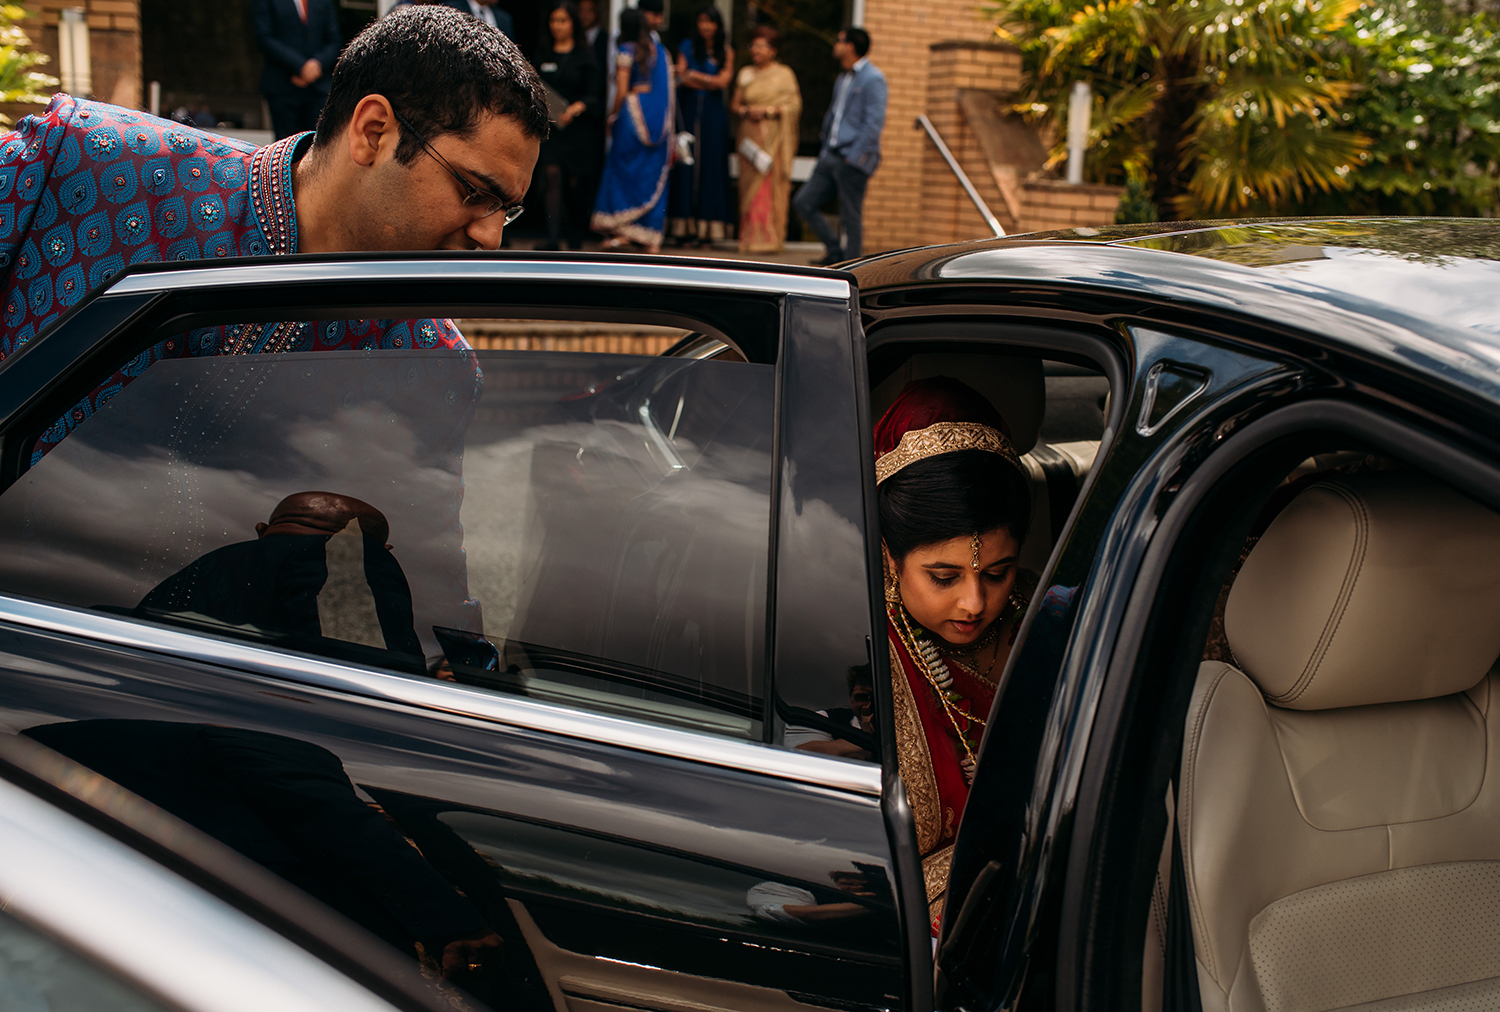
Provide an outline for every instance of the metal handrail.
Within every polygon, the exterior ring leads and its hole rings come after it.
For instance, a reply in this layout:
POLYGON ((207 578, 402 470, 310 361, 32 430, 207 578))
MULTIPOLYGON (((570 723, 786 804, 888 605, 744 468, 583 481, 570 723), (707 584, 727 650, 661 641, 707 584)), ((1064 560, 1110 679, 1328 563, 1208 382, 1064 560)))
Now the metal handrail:
POLYGON ((992 213, 931 122, 925 114, 919 114, 914 125, 923 129, 958 180, 967 195, 993 232, 995 237, 1005 237, 1006 233, 998 220, 992 213))

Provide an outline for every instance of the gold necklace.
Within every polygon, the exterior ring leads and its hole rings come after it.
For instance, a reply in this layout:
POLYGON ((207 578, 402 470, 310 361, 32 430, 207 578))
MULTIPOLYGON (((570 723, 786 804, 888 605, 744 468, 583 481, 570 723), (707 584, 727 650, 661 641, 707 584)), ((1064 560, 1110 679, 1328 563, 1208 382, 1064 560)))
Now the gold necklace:
MULTIPOLYGON (((994 621, 981 637, 967 647, 958 647, 945 643, 940 649, 954 659, 965 664, 978 675, 978 656, 988 646, 998 640, 1000 627, 1003 623, 1003 617, 994 621)), ((999 653, 997 647, 989 666, 981 677, 988 681, 999 653)))
POLYGON ((994 621, 982 636, 966 649, 946 644, 942 649, 960 663, 965 664, 980 679, 993 686, 994 682, 991 676, 1001 650, 997 647, 988 666, 982 674, 978 669, 978 656, 986 646, 998 639, 1001 628, 1009 617, 1023 615, 1030 601, 1014 586, 1008 600, 1009 610, 994 621))
POLYGON ((977 763, 975 753, 978 743, 967 737, 956 716, 960 713, 968 722, 984 727, 986 722, 973 714, 962 710, 958 704, 969 701, 952 689, 952 678, 938 649, 930 638, 919 635, 912 626, 905 608, 898 603, 891 606, 893 623, 908 653, 922 670, 924 676, 936 695, 964 753, 960 763, 966 782, 972 785, 977 763))
POLYGON ((978 655, 982 651, 983 645, 970 652, 960 652, 955 656, 953 651, 943 648, 950 655, 949 659, 966 668, 980 680, 992 686, 995 684, 992 676, 993 668, 997 662, 1000 651, 998 645, 993 655, 990 662, 981 673, 979 666, 978 655))

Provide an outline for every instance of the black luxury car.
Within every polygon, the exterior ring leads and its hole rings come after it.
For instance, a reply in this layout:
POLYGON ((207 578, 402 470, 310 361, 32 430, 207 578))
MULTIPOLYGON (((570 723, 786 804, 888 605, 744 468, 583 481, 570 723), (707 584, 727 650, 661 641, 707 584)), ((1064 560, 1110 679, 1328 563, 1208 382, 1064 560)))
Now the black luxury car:
POLYGON ((1344 219, 1185 223, 1052 233, 880 254, 836 272, 653 257, 489 254, 284 258, 132 268, 0 365, 0 722, 215 837, 457 986, 452 1001, 534 1012, 996 1012, 1013 1009, 1277 1010, 1481 1008, 1500 999, 1500 726, 1489 721, 1500 633, 1500 222, 1344 219), (925 867, 897 760, 871 425, 911 379, 957 377, 1002 408, 1032 487, 1032 525, 1020 561, 1040 579, 996 694, 955 849, 925 867), (375 319, 455 318, 475 350, 396 346, 320 351, 320 335, 375 319), (276 354, 194 356, 206 331, 283 324, 276 354), (869 731, 844 717, 860 670, 874 683, 869 731), (343 519, 314 540, 260 535, 313 530, 330 509, 343 519), (856 759, 798 747, 838 739, 856 759))

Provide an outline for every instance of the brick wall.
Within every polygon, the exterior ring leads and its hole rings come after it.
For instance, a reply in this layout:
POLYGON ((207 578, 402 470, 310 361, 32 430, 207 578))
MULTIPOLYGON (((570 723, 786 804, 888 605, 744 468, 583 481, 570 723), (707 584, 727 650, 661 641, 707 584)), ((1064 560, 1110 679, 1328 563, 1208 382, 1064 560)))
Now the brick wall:
MULTIPOLYGON (((987 206, 1008 233, 1017 229, 974 131, 960 108, 960 89, 1014 93, 1021 85, 1021 55, 1016 47, 1000 43, 945 41, 930 45, 926 113, 987 206)), ((937 150, 921 131, 912 131, 920 142, 919 184, 921 217, 917 243, 940 243, 991 236, 991 230, 937 150)))
POLYGON ((58 51, 58 11, 69 7, 85 7, 89 26, 93 98, 130 108, 142 108, 140 8, 140 0, 29 0, 24 5, 34 16, 22 24, 38 50, 49 55, 53 60, 40 69, 55 76, 59 74, 58 51))
POLYGON ((640 325, 554 321, 526 321, 461 319, 453 321, 474 348, 482 350, 553 351, 583 353, 657 356, 661 354, 683 339, 690 332, 682 329, 640 325))
POLYGON ((1080 227, 1095 227, 1114 222, 1120 198, 1124 191, 1122 187, 1084 184, 1072 185, 1060 180, 1033 180, 1022 184, 1023 195, 1021 228, 1025 231, 1039 231, 1080 227))
MULTIPOLYGON (((886 125, 882 139, 882 166, 871 179, 864 206, 865 232, 864 253, 922 243, 922 189, 926 139, 913 125, 917 115, 926 109, 931 44, 947 40, 988 41, 993 38, 992 27, 983 17, 975 0, 866 0, 864 26, 872 38, 871 60, 885 72, 890 86, 886 125)), ((809 112, 821 117, 821 109, 809 112)))
POLYGON ((961 106, 960 93, 981 91, 1004 95, 1020 90, 1022 61, 1016 48, 996 41, 991 26, 974 0, 866 0, 865 26, 872 36, 871 59, 885 72, 891 91, 882 142, 883 160, 868 189, 865 204, 865 252, 990 236, 989 228, 925 134, 913 126, 918 113, 926 113, 993 214, 1008 233, 1113 223, 1121 189, 1098 186, 1071 187, 1054 179, 1009 184, 1013 202, 1006 202, 975 132, 961 106), (1019 194, 1019 221, 1010 210, 1019 194))

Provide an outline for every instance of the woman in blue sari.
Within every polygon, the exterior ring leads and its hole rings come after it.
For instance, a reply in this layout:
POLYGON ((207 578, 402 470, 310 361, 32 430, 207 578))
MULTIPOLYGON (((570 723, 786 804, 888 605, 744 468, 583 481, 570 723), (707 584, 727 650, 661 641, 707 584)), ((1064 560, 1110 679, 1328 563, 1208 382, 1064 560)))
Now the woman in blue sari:
POLYGON ((591 224, 594 230, 612 237, 605 245, 618 249, 633 241, 652 253, 660 250, 667 208, 666 191, 670 165, 675 105, 671 66, 664 48, 656 43, 638 10, 628 9, 621 13, 621 31, 615 70, 616 82, 610 145, 591 224))
POLYGON ((668 227, 674 239, 682 243, 696 242, 703 247, 732 236, 732 224, 738 216, 731 213, 729 169, 729 126, 726 91, 734 76, 734 51, 726 45, 723 17, 711 3, 697 13, 694 36, 682 43, 677 60, 679 127, 691 132, 695 138, 693 164, 679 163, 672 170, 668 227))

